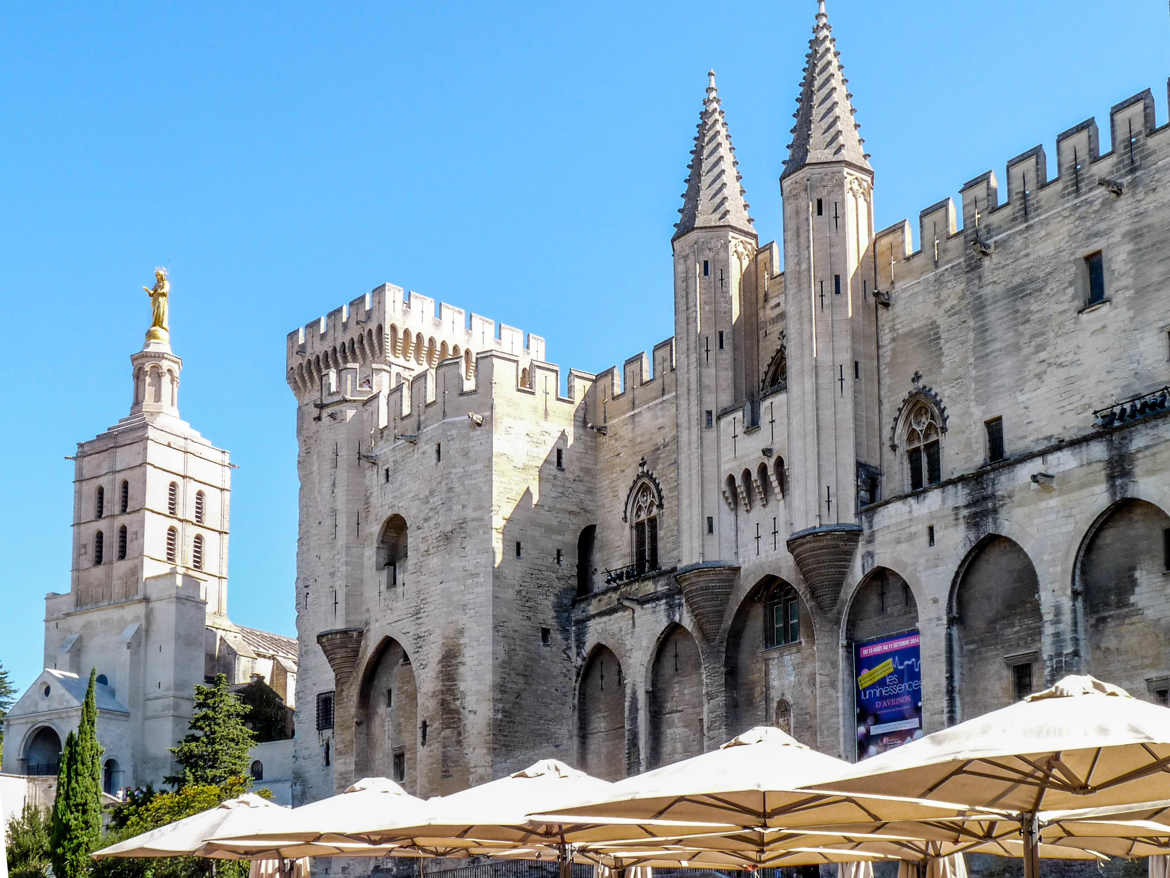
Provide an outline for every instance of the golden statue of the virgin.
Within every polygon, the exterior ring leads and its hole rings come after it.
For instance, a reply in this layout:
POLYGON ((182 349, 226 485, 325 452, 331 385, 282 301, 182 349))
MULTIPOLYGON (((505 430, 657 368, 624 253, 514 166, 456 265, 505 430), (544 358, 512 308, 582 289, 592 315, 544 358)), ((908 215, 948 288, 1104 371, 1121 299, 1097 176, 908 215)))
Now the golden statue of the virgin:
POLYGON ((143 287, 151 300, 152 310, 152 323, 146 334, 146 341, 160 341, 165 342, 169 340, 169 328, 168 321, 170 285, 167 275, 167 270, 163 267, 157 267, 155 271, 155 282, 153 288, 143 287))

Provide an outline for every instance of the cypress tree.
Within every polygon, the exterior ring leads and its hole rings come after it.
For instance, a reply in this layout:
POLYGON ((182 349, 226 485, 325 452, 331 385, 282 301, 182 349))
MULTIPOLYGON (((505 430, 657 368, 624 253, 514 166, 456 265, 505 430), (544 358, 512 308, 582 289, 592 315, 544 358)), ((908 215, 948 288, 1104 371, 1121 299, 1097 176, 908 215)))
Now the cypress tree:
POLYGON ((234 778, 246 777, 249 752, 255 741, 255 735, 245 722, 251 709, 231 692, 225 675, 219 674, 211 686, 195 686, 194 709, 188 732, 178 746, 171 748, 181 773, 166 780, 176 788, 193 784, 222 786, 234 778))
POLYGON ((96 670, 91 670, 88 688, 82 708, 78 730, 68 734, 60 763, 57 792, 52 811, 50 825, 53 870, 56 878, 79 878, 88 874, 91 867, 90 853, 95 849, 101 834, 101 749, 96 736, 97 709, 96 704, 96 670))

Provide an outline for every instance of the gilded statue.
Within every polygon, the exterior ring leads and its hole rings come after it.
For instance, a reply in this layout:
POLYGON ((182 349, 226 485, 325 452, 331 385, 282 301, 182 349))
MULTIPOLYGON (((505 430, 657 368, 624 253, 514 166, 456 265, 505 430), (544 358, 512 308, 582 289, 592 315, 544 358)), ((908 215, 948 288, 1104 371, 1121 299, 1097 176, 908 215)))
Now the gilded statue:
POLYGON ((158 266, 155 270, 155 282, 153 288, 143 287, 151 300, 152 310, 152 323, 146 335, 146 341, 167 341, 169 337, 168 315, 170 286, 166 269, 158 266))

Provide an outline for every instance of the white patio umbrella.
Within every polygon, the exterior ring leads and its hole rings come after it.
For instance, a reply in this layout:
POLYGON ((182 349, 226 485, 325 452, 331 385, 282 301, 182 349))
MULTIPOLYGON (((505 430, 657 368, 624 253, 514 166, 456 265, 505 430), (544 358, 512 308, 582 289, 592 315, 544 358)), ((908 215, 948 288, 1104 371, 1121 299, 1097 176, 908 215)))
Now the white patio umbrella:
MULTIPOLYGON (((966 806, 893 797, 880 791, 861 794, 811 791, 804 789, 851 773, 854 765, 815 751, 775 727, 757 727, 722 745, 719 749, 626 779, 612 785, 607 796, 584 797, 555 811, 558 819, 576 818, 579 823, 605 826, 615 820, 680 821, 696 824, 722 824, 753 829, 811 829, 842 825, 860 827, 894 819, 911 820, 961 816, 969 812, 966 806)), ((647 823, 662 837, 669 836, 658 824, 647 823)), ((550 814, 536 810, 532 814, 550 814)))
POLYGON ((220 849, 207 842, 218 833, 247 833, 265 816, 273 814, 288 814, 290 810, 250 793, 238 797, 228 800, 215 807, 139 835, 92 853, 94 859, 115 858, 149 858, 179 856, 192 856, 225 859, 252 859, 248 855, 220 849))
MULTIPOLYGON (((1170 760, 1170 710, 1131 698, 1124 690, 1086 676, 1071 676, 1023 701, 926 736, 857 764, 851 774, 826 783, 808 785, 810 789, 859 795, 873 792, 960 803, 975 809, 991 808, 1009 810, 1022 835, 1026 876, 1037 876, 1040 812, 1048 810, 1128 805, 1165 798, 1170 760)), ((1127 829, 1115 823, 1118 833, 1127 829)))

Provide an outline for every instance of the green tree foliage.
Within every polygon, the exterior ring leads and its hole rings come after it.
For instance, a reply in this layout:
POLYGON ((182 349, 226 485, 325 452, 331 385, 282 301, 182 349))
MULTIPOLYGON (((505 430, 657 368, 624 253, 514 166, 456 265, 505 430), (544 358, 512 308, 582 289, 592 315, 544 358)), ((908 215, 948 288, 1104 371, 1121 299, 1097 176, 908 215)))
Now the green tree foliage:
POLYGON ((237 696, 250 708, 245 723, 255 732, 257 743, 290 739, 293 733, 292 711, 287 707, 277 692, 261 679, 256 679, 237 690, 237 696))
POLYGON ((6 852, 10 878, 48 878, 51 859, 50 846, 49 819, 48 813, 26 802, 21 813, 9 822, 6 835, 6 852))
POLYGON ((15 699, 17 692, 13 685, 8 671, 0 663, 0 751, 2 751, 4 727, 4 721, 8 711, 15 699))
POLYGON ((188 733, 177 747, 171 748, 181 773, 167 778, 167 782, 178 788, 194 785, 222 786, 234 778, 243 777, 247 773, 249 750, 255 743, 255 733, 245 724, 250 709, 230 691, 226 676, 220 673, 212 686, 195 686, 194 711, 188 733))
POLYGON ((96 670, 91 670, 87 692, 83 703, 78 731, 68 733, 60 764, 57 793, 50 820, 53 872, 57 878, 79 878, 88 874, 91 863, 89 855, 96 847, 101 834, 101 748, 97 741, 96 670))

